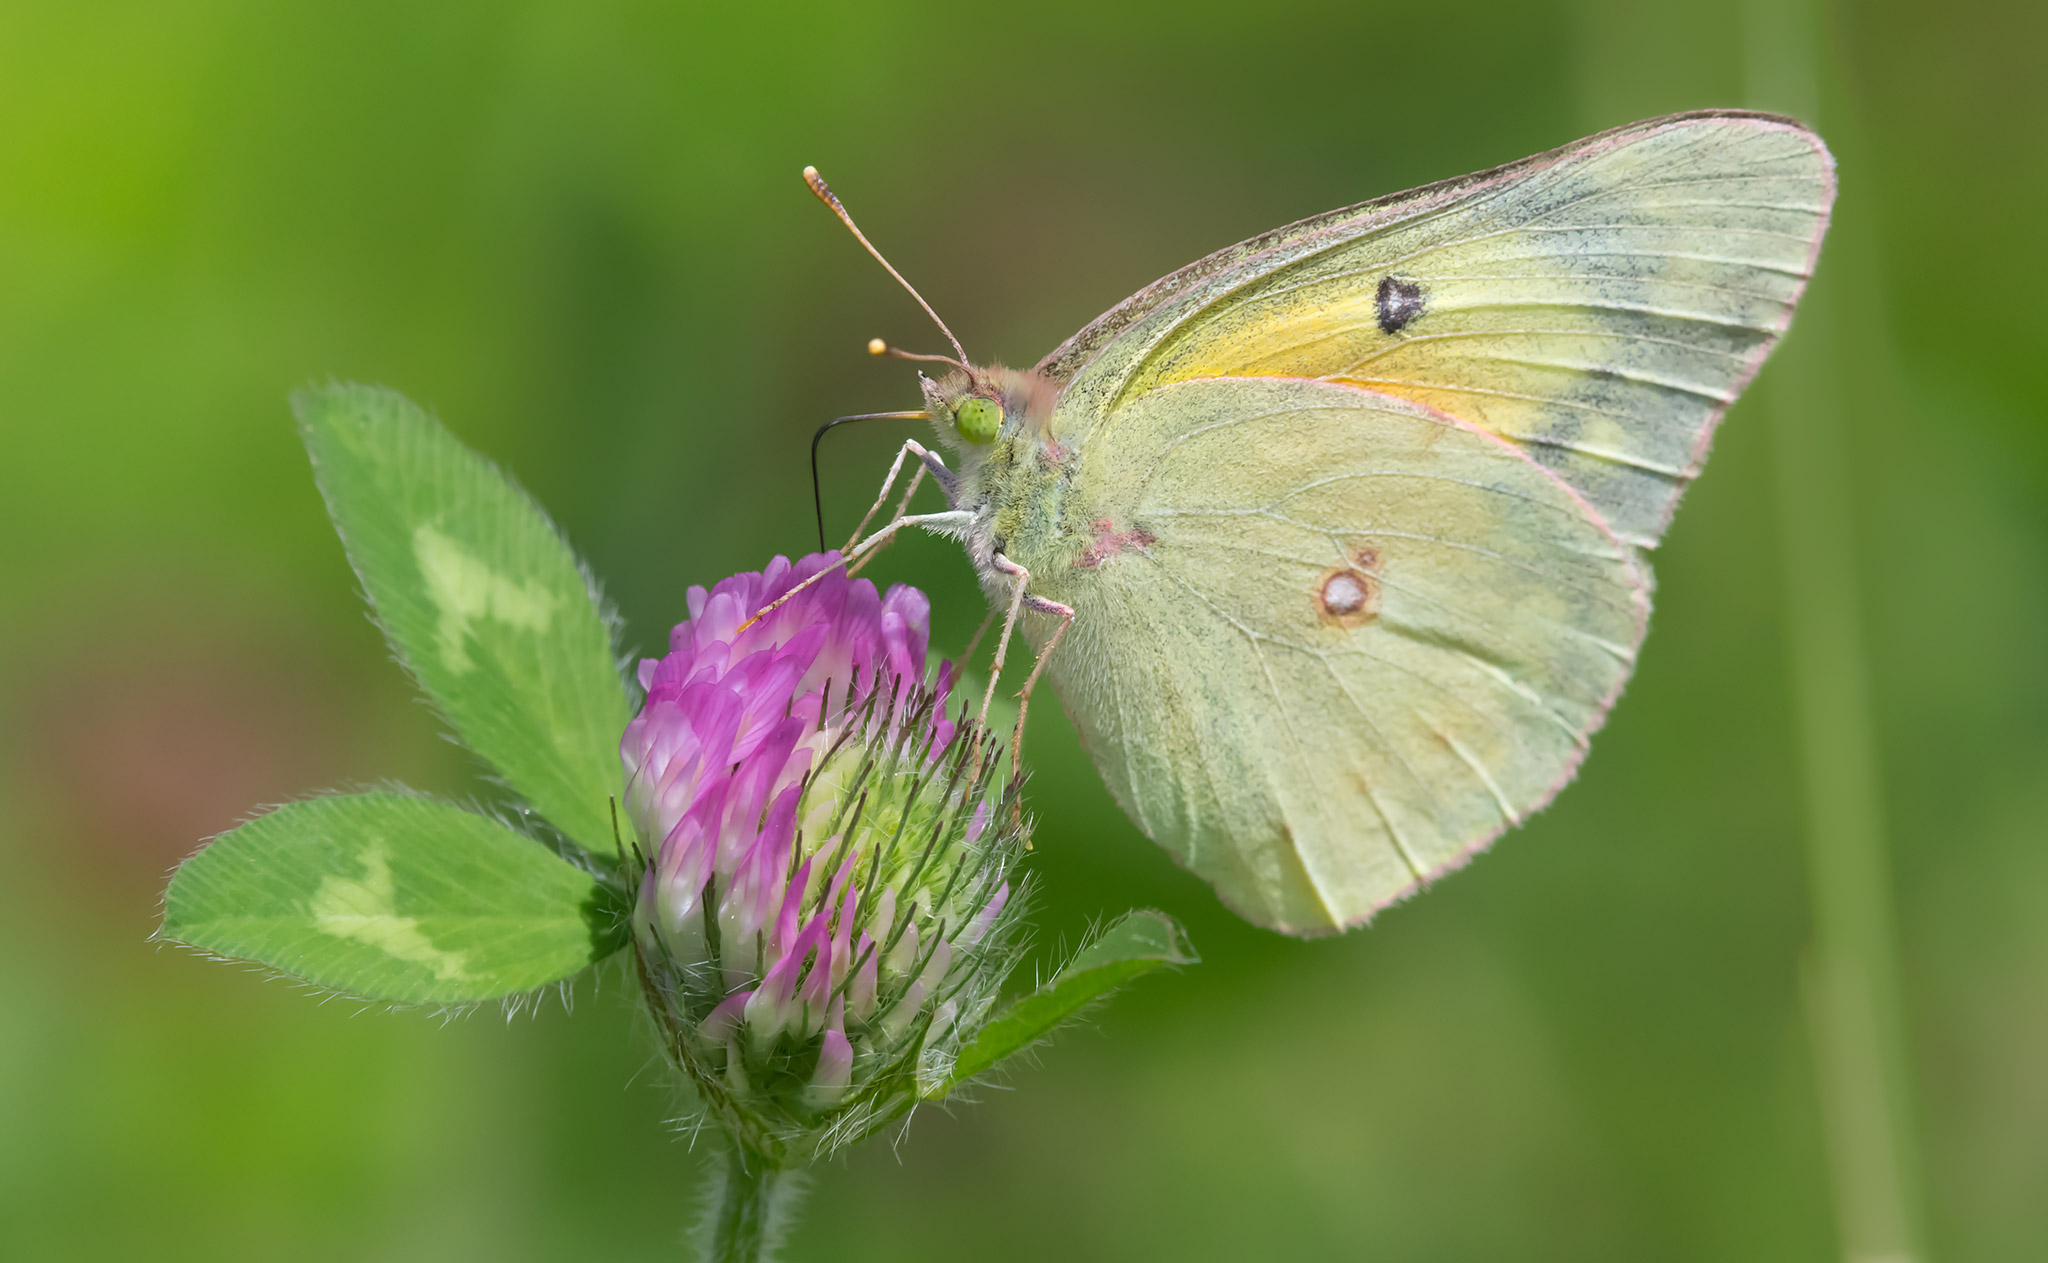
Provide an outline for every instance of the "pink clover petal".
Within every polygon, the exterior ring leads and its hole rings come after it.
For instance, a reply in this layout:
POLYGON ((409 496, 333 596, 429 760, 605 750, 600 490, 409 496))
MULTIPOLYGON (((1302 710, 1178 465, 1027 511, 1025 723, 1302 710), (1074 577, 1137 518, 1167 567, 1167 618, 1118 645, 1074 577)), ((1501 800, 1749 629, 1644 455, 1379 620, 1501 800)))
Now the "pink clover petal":
POLYGON ((764 1048, 786 1028, 795 1010, 795 996, 798 974, 802 964, 801 956, 792 954, 777 961, 768 971, 762 982, 745 1003, 744 1011, 751 1038, 757 1047, 764 1048))
POLYGON ((722 1044, 733 1034, 744 1017, 746 1007, 754 992, 741 990, 718 1004, 699 1026, 699 1037, 711 1044, 722 1044))
POLYGON ((877 943, 864 931, 855 945, 855 957, 859 963, 847 992, 847 1003, 857 1021, 866 1021, 872 1014, 877 990, 879 965, 877 943))
POLYGON ((927 993, 939 990, 951 966, 953 951, 951 944, 943 938, 935 943, 926 965, 919 978, 927 993))
MULTIPOLYGON (((893 972, 899 974, 907 973, 919 958, 919 930, 913 910, 913 915, 894 944, 888 951, 883 964, 893 972)), ((893 923, 885 927, 893 931, 893 923)))
POLYGON ((778 911, 771 941, 771 950, 778 954, 792 949, 798 937, 799 915, 803 898, 808 886, 813 860, 806 858, 788 884, 781 907, 778 911))
POLYGON ((801 786, 792 786, 776 801, 764 826, 737 865, 719 907, 726 969, 741 976, 752 976, 760 967, 760 956, 768 920, 785 896, 783 885, 794 836, 794 813, 801 798, 801 786))
POLYGON ((970 949, 978 945, 993 926, 1007 902, 1009 894, 1009 883, 1004 881, 984 906, 956 937, 956 941, 961 948, 970 949))
POLYGON ((730 910, 738 918, 737 931, 751 936, 762 930, 784 896, 783 883, 794 838, 795 813, 803 795, 801 785, 787 787, 770 808, 765 823, 737 864, 721 908, 730 910))
POLYGON ((827 922, 828 910, 822 907, 807 925, 799 941, 803 946, 803 952, 815 954, 816 958, 799 989, 798 996, 801 1012, 800 1030, 807 1035, 821 1024, 834 987, 830 956, 831 948, 827 922))
POLYGON ((920 590, 903 585, 894 585, 881 602, 881 630, 890 676, 897 678, 919 678, 924 674, 929 622, 929 600, 920 590))
POLYGON ((664 842, 656 867, 656 891, 660 913, 659 925, 667 932, 679 931, 683 921, 695 911, 704 888, 716 840, 704 827, 701 814, 694 811, 679 823, 664 842))
POLYGON ((881 1018, 879 1025, 886 1036, 892 1042, 901 1038, 923 1005, 927 989, 921 979, 912 982, 901 999, 881 1018))
POLYGON ((844 1090, 851 1078, 853 1055, 852 1046, 843 1032, 836 1029, 827 1029, 824 1036, 817 1065, 810 1084, 815 1088, 835 1092, 844 1090))
MULTIPOLYGON (((852 934, 853 924, 857 918, 860 901, 860 890, 857 884, 848 882, 840 903, 831 942, 831 971, 835 987, 844 981, 851 964, 852 934)), ((859 853, 855 852, 849 855, 846 868, 848 872, 857 864, 859 853)))

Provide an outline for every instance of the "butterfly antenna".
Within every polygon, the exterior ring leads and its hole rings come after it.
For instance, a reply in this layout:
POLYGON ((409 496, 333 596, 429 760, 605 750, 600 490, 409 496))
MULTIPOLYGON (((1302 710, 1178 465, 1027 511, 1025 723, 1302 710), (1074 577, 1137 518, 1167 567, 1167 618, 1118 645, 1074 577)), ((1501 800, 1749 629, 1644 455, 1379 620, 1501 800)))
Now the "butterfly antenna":
MULTIPOLYGON (((831 190, 815 167, 806 166, 801 174, 814 195, 836 215, 861 244, 918 303, 953 346, 959 358, 955 362, 965 370, 967 356, 959 341, 931 306, 864 235, 838 198, 831 190)), ((945 357, 924 357, 898 352, 900 358, 945 360, 945 357)), ((870 344, 871 353, 887 354, 894 350, 885 344, 882 352, 875 352, 870 344)))
POLYGON ((877 357, 887 356, 905 360, 948 364, 967 372, 972 375, 973 369, 962 361, 950 356, 913 353, 891 345, 879 338, 873 338, 867 345, 869 355, 877 357))

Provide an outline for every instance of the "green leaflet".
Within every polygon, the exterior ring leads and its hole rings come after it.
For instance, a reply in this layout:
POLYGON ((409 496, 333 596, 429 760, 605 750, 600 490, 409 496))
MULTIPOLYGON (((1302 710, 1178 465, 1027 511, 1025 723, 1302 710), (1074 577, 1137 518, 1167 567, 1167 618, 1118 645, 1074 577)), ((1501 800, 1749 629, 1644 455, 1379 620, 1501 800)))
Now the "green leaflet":
POLYGON ((1140 910, 1127 913, 1088 943, 1053 979, 1009 1005, 985 1025, 972 1044, 963 1049, 940 1095, 946 1094, 1037 1041, 1092 1002, 1136 978, 1162 967, 1195 963, 1199 960, 1178 923, 1158 911, 1140 910))
POLYGON ((622 897, 527 837, 483 816, 434 800, 391 791, 319 798, 283 806, 222 835, 179 867, 166 894, 162 936, 216 954, 253 960, 323 987, 369 999, 435 1004, 463 1004, 519 993, 566 978, 625 944, 627 918, 622 897))
POLYGON ((617 746, 629 715, 608 628, 572 551, 539 507, 504 475, 413 404, 391 391, 342 385, 301 393, 294 404, 319 484, 344 545, 394 649, 461 738, 548 821, 594 854, 616 854, 609 802, 622 780, 617 746))

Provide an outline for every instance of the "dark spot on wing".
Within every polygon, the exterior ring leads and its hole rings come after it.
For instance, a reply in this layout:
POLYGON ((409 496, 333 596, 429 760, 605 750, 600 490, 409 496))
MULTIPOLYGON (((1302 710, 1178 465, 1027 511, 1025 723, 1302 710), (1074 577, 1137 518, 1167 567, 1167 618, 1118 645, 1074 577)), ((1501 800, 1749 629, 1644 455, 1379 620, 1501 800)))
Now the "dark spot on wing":
POLYGON ((1346 567, 1327 572, 1321 578, 1314 593, 1318 612, 1324 622, 1347 628, 1355 627, 1371 621, 1377 616, 1380 599, 1380 585, 1376 577, 1366 569, 1357 569, 1346 567))
POLYGON ((1377 322, 1383 333, 1390 335, 1397 333, 1423 314, 1425 307, 1425 294, 1419 282, 1389 275, 1382 278, 1377 289, 1376 300, 1377 322))
POLYGON ((1365 607, 1368 597, 1368 590, 1362 577, 1348 571, 1339 573, 1325 582, 1321 590, 1321 599, 1325 610, 1332 615, 1343 616, 1355 614, 1365 607))

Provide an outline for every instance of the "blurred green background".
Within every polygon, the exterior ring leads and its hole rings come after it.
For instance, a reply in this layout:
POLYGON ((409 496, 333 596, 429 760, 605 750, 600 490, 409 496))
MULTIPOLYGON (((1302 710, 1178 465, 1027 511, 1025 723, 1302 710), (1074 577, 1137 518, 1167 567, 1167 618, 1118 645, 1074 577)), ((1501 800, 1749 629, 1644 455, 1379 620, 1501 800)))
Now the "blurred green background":
MULTIPOLYGON (((1642 115, 1756 102, 1757 23, 1738 4, 1559 0, 1043 6, 267 3, 6 3, 0 6, 0 1254, 19 1259, 664 1259, 694 1213, 699 1165, 664 1124, 674 1102, 617 972, 532 1018, 369 1012, 146 942, 167 868, 258 803, 382 777, 462 795, 476 784, 367 624, 287 416, 288 391, 329 377, 391 384, 423 402, 532 488, 607 582, 641 648, 683 614, 682 588, 813 545, 805 443, 833 414, 917 405, 912 373, 861 353, 870 335, 936 350, 936 335, 796 180, 815 162, 979 357, 1027 364, 1107 305, 1206 250, 1325 208, 1515 158, 1642 115)), ((1837 1251, 1821 1110, 1799 977, 1810 921, 1772 436, 1774 379, 1814 346, 1797 332, 1731 421, 1659 557, 1660 607, 1640 673, 1576 787, 1476 866, 1343 940, 1295 944, 1238 924, 1119 815, 1051 706, 1033 735, 1047 949, 1103 914, 1152 903, 1186 920, 1206 963, 1138 987, 973 1108, 923 1113, 900 1149, 878 1142, 823 1170, 788 1258, 1824 1259, 1837 1251)), ((1843 193, 1814 297, 1839 313, 1830 361, 1807 371, 1841 406, 1883 818, 1890 841, 1924 1237, 1938 1260, 2048 1258, 2048 426, 2041 387, 2048 182, 2048 9, 2030 0, 1868 1, 1823 13, 1813 74, 1843 193)), ((968 566, 949 544, 914 542, 869 573, 933 591, 939 644, 958 647, 981 614, 968 566)), ((834 534, 850 529, 901 432, 835 434, 824 489, 834 534)))

